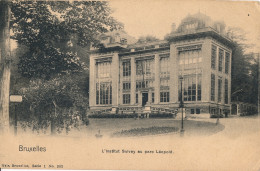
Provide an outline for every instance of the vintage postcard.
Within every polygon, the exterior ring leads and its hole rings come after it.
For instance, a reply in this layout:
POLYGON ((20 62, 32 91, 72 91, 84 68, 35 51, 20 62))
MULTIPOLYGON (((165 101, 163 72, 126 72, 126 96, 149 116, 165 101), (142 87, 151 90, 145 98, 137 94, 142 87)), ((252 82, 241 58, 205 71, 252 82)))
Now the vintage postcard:
POLYGON ((39 1, 1 0, 0 5, 0 148, 0 169, 108 170, 189 170, 193 171, 208 170, 260 170, 260 122, 259 118, 260 78, 260 3, 256 1, 177 1, 164 0, 58 1, 39 1))

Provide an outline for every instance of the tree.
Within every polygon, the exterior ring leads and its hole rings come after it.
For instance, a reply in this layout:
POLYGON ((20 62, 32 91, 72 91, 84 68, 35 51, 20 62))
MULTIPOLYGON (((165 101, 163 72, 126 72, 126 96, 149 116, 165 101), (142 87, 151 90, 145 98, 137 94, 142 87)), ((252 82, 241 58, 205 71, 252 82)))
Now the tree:
POLYGON ((74 83, 75 77, 79 77, 76 75, 67 75, 65 76, 55 77, 47 81, 41 79, 37 79, 31 80, 29 87, 23 88, 20 90, 23 95, 24 93, 24 101, 22 105, 30 109, 21 114, 20 119, 25 122, 22 122, 24 127, 27 126, 32 127, 32 129, 38 131, 42 129, 45 129, 51 126, 51 133, 60 132, 65 128, 67 133, 69 131, 71 126, 78 127, 81 119, 85 124, 87 124, 85 116, 88 100, 83 91, 79 86, 74 83))
POLYGON ((0 131, 3 131, 4 133, 8 132, 9 128, 9 99, 10 79, 10 66, 11 62, 10 53, 10 31, 9 27, 10 19, 10 7, 8 1, 4 0, 5 1, 0 1, 0 53, 0 123, 0 131))
POLYGON ((252 44, 249 43, 247 37, 246 39, 247 34, 242 28, 238 27, 229 27, 227 30, 227 34, 230 35, 231 39, 235 42, 236 42, 237 46, 241 46, 241 48, 242 48, 244 52, 249 49, 253 47, 254 46, 256 45, 252 44))
POLYGON ((142 36, 138 39, 137 43, 144 43, 158 41, 159 39, 153 36, 149 35, 145 36, 142 36))
POLYGON ((78 72, 82 67, 78 57, 74 51, 74 53, 61 51, 61 46, 67 43, 72 39, 76 39, 78 45, 89 48, 90 44, 96 45, 98 44, 97 35, 101 33, 122 27, 121 25, 113 19, 110 15, 111 12, 107 2, 99 1, 96 2, 92 1, 81 1, 77 2, 61 1, 17 1, 12 1, 12 11, 13 17, 12 28, 14 32, 14 37, 18 42, 18 43, 26 45, 29 49, 29 51, 20 57, 19 69, 23 76, 30 78, 40 78, 49 79, 53 75, 60 73, 65 73, 69 71, 74 72, 78 72))
POLYGON ((28 86, 21 88, 20 93, 26 98, 21 107, 23 113, 20 118, 23 122, 25 126, 32 126, 33 130, 39 130, 51 126, 52 133, 59 132, 64 128, 68 131, 72 125, 78 127, 78 117, 86 123, 85 115, 88 104, 88 86, 88 78, 87 80, 88 69, 85 63, 87 62, 90 45, 97 46, 99 43, 98 34, 122 27, 123 26, 110 16, 111 12, 107 2, 99 1, 81 1, 77 2, 61 1, 17 1, 12 1, 12 28, 14 33, 13 38, 17 40, 19 44, 26 46, 29 49, 21 56, 18 65, 20 74, 30 80, 28 86))
POLYGON ((231 76, 232 80, 231 95, 232 101, 238 101, 257 104, 257 85, 258 87, 257 80, 257 62, 253 57, 252 55, 246 55, 245 52, 246 49, 252 47, 252 45, 247 44, 246 35, 244 31, 239 28, 229 28, 228 30, 228 34, 230 34, 232 39, 235 43, 235 46, 233 50, 232 57, 232 71, 231 76))

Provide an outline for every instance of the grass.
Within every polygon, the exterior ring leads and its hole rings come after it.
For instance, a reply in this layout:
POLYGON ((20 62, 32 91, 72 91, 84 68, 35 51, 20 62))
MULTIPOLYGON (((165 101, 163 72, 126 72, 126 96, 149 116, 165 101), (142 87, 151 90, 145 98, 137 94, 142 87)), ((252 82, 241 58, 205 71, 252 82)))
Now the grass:
POLYGON ((172 132, 176 132, 180 129, 176 127, 158 127, 152 126, 154 127, 144 128, 135 128, 128 130, 123 130, 119 132, 116 132, 112 134, 112 137, 124 137, 141 136, 154 135, 159 134, 163 134, 172 132))
MULTIPOLYGON (((88 135, 94 135, 100 130, 102 135, 111 135, 115 134, 119 135, 119 131, 122 134, 128 135, 132 134, 137 136, 141 136, 137 132, 143 131, 148 131, 149 129, 162 128, 166 129, 162 132, 154 130, 153 129, 154 133, 139 133, 142 134, 148 135, 163 134, 168 132, 166 128, 170 128, 174 129, 179 128, 180 130, 181 125, 181 121, 174 119, 155 119, 157 118, 142 119, 124 118, 118 119, 114 118, 98 119, 94 119, 90 118, 90 124, 87 126, 86 131, 88 135), (150 128, 147 130, 145 129, 150 128)), ((190 120, 185 120, 184 123, 185 135, 196 136, 205 136, 212 135, 223 130, 225 127, 221 124, 216 125, 215 119, 210 119, 206 121, 190 120)))

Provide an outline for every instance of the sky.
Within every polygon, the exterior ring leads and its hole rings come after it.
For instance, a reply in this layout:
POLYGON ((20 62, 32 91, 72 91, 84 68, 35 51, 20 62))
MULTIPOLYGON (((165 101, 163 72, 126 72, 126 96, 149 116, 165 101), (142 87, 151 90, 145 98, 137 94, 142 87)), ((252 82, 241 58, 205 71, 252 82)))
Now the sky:
POLYGON ((234 1, 192 1, 184 0, 185 1, 176 0, 110 0, 110 6, 113 11, 112 16, 124 24, 125 31, 130 35, 136 38, 147 35, 152 35, 158 38, 163 39, 166 34, 170 32, 172 23, 176 23, 177 28, 183 18, 189 14, 195 14, 199 12, 211 17, 212 20, 217 21, 224 21, 227 27, 239 27, 243 29, 247 35, 248 43, 257 45, 253 48, 248 50, 248 52, 260 52, 260 2, 254 1, 248 2, 234 1))

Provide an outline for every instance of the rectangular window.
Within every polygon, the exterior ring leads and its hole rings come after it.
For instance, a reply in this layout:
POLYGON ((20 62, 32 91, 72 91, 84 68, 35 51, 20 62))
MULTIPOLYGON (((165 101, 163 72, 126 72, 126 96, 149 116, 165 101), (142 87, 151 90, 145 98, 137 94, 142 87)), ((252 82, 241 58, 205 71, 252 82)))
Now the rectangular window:
POLYGON ((123 104, 130 104, 130 94, 123 94, 123 104))
POLYGON ((143 81, 136 81, 136 89, 144 88, 153 87, 153 80, 147 80, 143 81))
POLYGON ((99 102, 99 97, 100 99, 99 92, 99 83, 96 83, 96 103, 98 106, 99 102))
POLYGON ((145 65, 145 69, 144 67, 145 71, 144 69, 146 75, 151 75, 153 67, 152 62, 152 60, 146 60, 145 65))
POLYGON ((217 50, 216 46, 212 45, 211 56, 211 67, 212 69, 216 69, 216 59, 217 51, 215 50, 217 50))
POLYGON ((198 74, 197 79, 197 101, 201 101, 201 79, 202 79, 200 74, 199 76, 198 74))
POLYGON ((189 80, 190 82, 190 86, 188 88, 188 97, 189 101, 196 101, 196 77, 194 77, 189 80))
POLYGON ((147 59, 143 60, 140 60, 136 61, 136 75, 145 75, 149 76, 154 73, 154 59, 147 59))
POLYGON ((160 87, 169 87, 169 79, 165 79, 164 78, 160 79, 160 87))
POLYGON ((169 63, 170 65, 169 60, 169 54, 163 54, 161 55, 160 56, 160 78, 168 78, 169 76, 169 63))
POLYGON ((160 92, 160 102, 169 102, 169 92, 160 92))
MULTIPOLYGON (((201 101, 201 74, 191 74, 193 75, 188 75, 184 76, 182 83, 182 87, 183 99, 185 101, 201 101)), ((180 81, 179 84, 179 100, 180 98, 181 88, 180 81)))
POLYGON ((192 110, 191 108, 191 114, 194 114, 195 113, 193 108, 192 110))
POLYGON ((108 86, 110 86, 110 90, 109 95, 110 93, 109 100, 109 104, 112 104, 112 83, 108 86))
POLYGON ((154 93, 152 93, 152 103, 154 103, 154 93))
POLYGON ((196 108, 196 114, 200 114, 200 109, 198 108, 196 108))
POLYGON ((218 102, 221 102, 222 96, 222 79, 223 78, 219 77, 218 82, 218 102))
POLYGON ((136 75, 143 75, 143 61, 137 61, 136 64, 136 75))
POLYGON ((226 52, 225 55, 225 73, 228 74, 229 72, 230 58, 230 53, 226 52))
POLYGON ((98 62, 96 66, 97 73, 96 77, 99 78, 110 78, 111 76, 111 62, 107 61, 105 62, 98 62))
POLYGON ((100 83, 96 83, 96 104, 112 104, 112 86, 111 82, 98 82, 100 83))
POLYGON ((123 65, 123 76, 131 76, 131 62, 130 61, 126 61, 122 63, 123 65))
POLYGON ((229 80, 225 79, 225 104, 228 104, 228 81, 229 80))
POLYGON ((140 81, 136 81, 136 89, 142 88, 142 82, 140 81))
POLYGON ((201 67, 202 59, 202 55, 201 50, 191 50, 187 51, 179 51, 178 55, 179 59, 179 65, 181 70, 187 70, 191 71, 191 70, 195 71, 201 67))
POLYGON ((220 72, 222 72, 223 64, 223 57, 224 53, 223 49, 219 49, 219 67, 218 68, 220 72))
POLYGON ((136 103, 138 103, 138 94, 136 94, 136 103))
POLYGON ((124 82, 123 85, 123 90, 130 90, 131 88, 131 83, 129 82, 124 82))
POLYGON ((211 74, 211 101, 215 101, 215 75, 213 74, 211 74))

